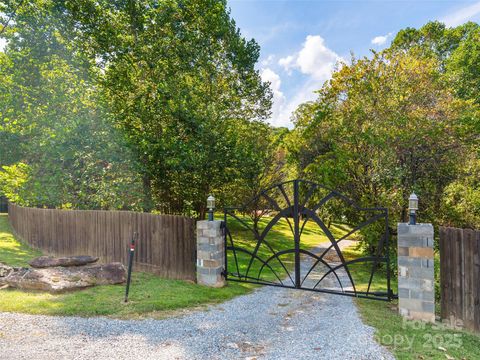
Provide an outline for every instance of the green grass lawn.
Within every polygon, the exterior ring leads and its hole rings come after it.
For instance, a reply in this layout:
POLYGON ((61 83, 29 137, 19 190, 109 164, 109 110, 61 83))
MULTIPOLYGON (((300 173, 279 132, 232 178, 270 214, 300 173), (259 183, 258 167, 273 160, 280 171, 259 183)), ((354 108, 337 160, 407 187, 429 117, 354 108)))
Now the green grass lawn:
MULTIPOLYGON (((281 219, 270 231, 265 238, 273 250, 278 253, 280 251, 294 248, 294 244, 292 231, 288 223, 285 219, 281 219)), ((228 217, 227 220, 228 227, 232 234, 234 246, 246 249, 253 252, 257 242, 251 230, 232 217, 228 217)), ((265 267, 261 273, 260 280, 267 281, 280 282, 275 275, 275 272, 280 279, 285 279, 288 273, 283 269, 282 262, 289 272, 294 268, 294 252, 279 256, 280 261, 275 259, 270 262, 272 270, 265 267)), ((314 222, 308 220, 301 235, 300 248, 306 250, 310 250, 321 243, 329 242, 328 238, 319 228, 314 222)), ((239 273, 245 276, 251 257, 248 253, 237 252, 237 258, 239 265, 239 273)), ((346 226, 338 224, 332 224, 329 229, 336 238, 339 238, 349 230, 346 226)), ((264 262, 274 253, 266 244, 262 244, 259 248, 257 254, 264 262)), ((256 258, 252 263, 249 271, 248 276, 257 278, 263 263, 256 258)), ((229 251, 227 259, 228 272, 232 273, 237 273, 233 251, 229 251)), ((264 230, 272 218, 270 217, 264 217, 259 221, 258 228, 259 234, 264 230)), ((253 225, 249 217, 238 216, 252 229, 253 225)), ((230 246, 230 240, 226 240, 230 246)))
MULTIPOLYGON (((129 302, 126 305, 123 301, 125 285, 111 285, 95 287, 75 292, 54 295, 42 292, 29 292, 12 289, 6 289, 0 290, 0 311, 19 312, 34 314, 90 316, 102 315, 122 318, 143 317, 162 317, 176 310, 225 301, 235 296, 247 293, 253 288, 247 284, 233 283, 224 288, 218 289, 201 286, 185 281, 163 279, 153 275, 144 273, 133 273, 129 302)), ((28 261, 42 254, 19 242, 13 235, 6 215, 0 213, 0 262, 15 266, 27 266, 28 261)))
POLYGON ((42 255, 39 251, 34 250, 28 246, 16 240, 12 233, 11 227, 10 227, 7 214, 0 214, 0 262, 12 266, 22 267, 23 266, 28 266, 28 261, 35 257, 42 255))
MULTIPOLYGON (((440 324, 429 324, 404 320, 398 313, 398 301, 396 300, 390 303, 365 299, 356 299, 356 303, 364 323, 368 324, 376 329, 375 335, 377 342, 390 350, 397 359, 418 359, 422 360, 431 359, 472 359, 480 359, 480 337, 467 332, 440 324)), ((361 287, 368 283, 369 272, 367 267, 364 263, 354 270, 357 284, 361 287)), ((358 250, 350 248, 343 252, 348 259, 358 256, 358 250)), ((384 290, 382 281, 372 282, 373 290, 384 290)), ((396 277, 392 277, 392 289, 397 290, 396 277)))
POLYGON ((420 322, 406 321, 398 314, 397 302, 386 303, 362 299, 356 299, 357 304, 364 322, 376 329, 376 341, 390 350, 397 359, 455 359, 459 360, 464 359, 472 360, 480 358, 480 337, 476 335, 437 324, 433 325, 420 322))
MULTIPOLYGON (((126 304, 122 302, 126 286, 118 285, 99 286, 75 292, 55 295, 41 292, 29 292, 12 289, 6 289, 0 290, 0 311, 21 312, 35 314, 91 316, 101 315, 121 318, 144 317, 162 317, 168 315, 173 311, 214 303, 218 303, 249 292, 256 286, 252 285, 232 282, 224 288, 218 289, 205 287, 189 282, 163 279, 153 275, 144 273, 133 273, 130 295, 130 301, 126 304)), ((15 266, 27 266, 29 260, 42 254, 21 243, 13 236, 6 214, 0 214, 0 262, 15 266)), ((293 243, 290 230, 286 221, 282 220, 272 231, 269 236, 271 240, 275 237, 275 247, 279 250, 292 247, 293 243)), ((302 241, 303 248, 310 248, 322 241, 327 241, 326 237, 321 233, 315 230, 316 226, 307 223, 302 241)), ((237 222, 233 221, 229 224, 236 238, 242 243, 242 238, 245 234, 237 222)), ((336 233, 346 231, 336 226, 332 226, 332 231, 336 233)), ((252 248, 252 243, 246 241, 241 245, 252 248)), ((260 256, 267 256, 265 249, 261 248, 260 256)), ((265 226, 269 219, 264 219, 259 226, 265 226)), ((242 261, 241 267, 247 267, 246 261, 242 261)))

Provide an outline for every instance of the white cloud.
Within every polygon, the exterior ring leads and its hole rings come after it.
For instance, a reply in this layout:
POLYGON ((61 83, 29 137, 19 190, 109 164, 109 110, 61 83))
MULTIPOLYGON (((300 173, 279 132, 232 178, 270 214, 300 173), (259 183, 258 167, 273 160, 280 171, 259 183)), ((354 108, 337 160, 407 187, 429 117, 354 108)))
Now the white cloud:
POLYGON ((292 128, 293 126, 291 119, 293 113, 299 105, 305 102, 314 100, 317 97, 314 91, 319 89, 323 85, 313 78, 309 78, 299 89, 293 97, 288 102, 284 94, 281 90, 281 77, 270 68, 266 68, 261 70, 260 74, 263 81, 267 81, 270 82, 270 87, 273 93, 273 98, 272 115, 269 122, 273 125, 292 128))
POLYGON ((324 39, 319 35, 308 35, 304 43, 302 48, 299 52, 280 59, 277 63, 281 66, 289 73, 291 73, 292 69, 298 69, 302 73, 310 76, 318 80, 325 80, 329 78, 337 62, 343 61, 343 59, 325 45, 324 39))
POLYGON ((270 87, 272 91, 273 95, 272 115, 270 123, 275 126, 286 126, 287 124, 282 121, 279 116, 282 112, 285 105, 286 100, 285 96, 281 90, 281 80, 279 75, 269 68, 263 68, 260 73, 262 80, 266 82, 270 82, 270 87))
POLYGON ((377 36, 372 39, 371 42, 374 45, 379 45, 377 46, 383 45, 385 44, 387 40, 391 37, 392 33, 388 33, 388 34, 381 36, 377 36))
POLYGON ((261 61, 261 65, 264 67, 268 66, 272 64, 275 58, 275 55, 271 54, 267 57, 267 58, 261 61))
POLYGON ((3 51, 6 45, 6 39, 0 37, 0 51, 4 52, 3 51))
POLYGON ((310 78, 301 86, 293 97, 287 101, 285 103, 280 110, 282 110, 277 114, 276 121, 279 125, 284 126, 291 128, 293 127, 291 120, 292 115, 299 105, 306 102, 315 100, 318 96, 313 92, 321 88, 322 84, 313 78, 310 78))
POLYGON ((280 90, 281 81, 279 75, 268 69, 262 70, 262 79, 269 78, 272 83, 272 90, 274 94, 272 112, 271 123, 276 126, 283 126, 292 127, 291 118, 292 114, 301 103, 314 100, 317 96, 314 92, 322 87, 323 83, 330 78, 335 68, 335 64, 344 62, 343 58, 327 47, 323 38, 319 35, 308 35, 299 51, 279 59, 277 63, 290 75, 295 70, 307 77, 295 92, 294 96, 288 99, 280 90))
POLYGON ((325 46, 323 37, 309 35, 306 39, 304 46, 298 55, 297 63, 302 73, 310 75, 319 80, 325 80, 330 77, 336 63, 342 59, 334 52, 325 46))
POLYGON ((279 59, 278 64, 284 68, 289 74, 290 76, 292 68, 295 66, 295 62, 296 60, 294 56, 292 55, 287 56, 287 57, 279 59))
POLYGON ((462 8, 440 19, 444 23, 449 27, 454 27, 462 24, 466 22, 475 16, 480 14, 480 1, 473 4, 462 8))

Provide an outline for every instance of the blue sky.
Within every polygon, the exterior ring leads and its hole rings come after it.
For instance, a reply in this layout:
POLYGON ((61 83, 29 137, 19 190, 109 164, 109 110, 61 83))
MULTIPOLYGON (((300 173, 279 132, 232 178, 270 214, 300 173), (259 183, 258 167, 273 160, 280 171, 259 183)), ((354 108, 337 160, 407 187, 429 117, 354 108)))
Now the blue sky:
POLYGON ((335 63, 341 59, 349 60, 351 51, 357 56, 368 56, 371 49, 379 50, 388 46, 393 36, 401 29, 407 27, 419 27, 431 20, 441 20, 449 26, 455 26, 468 21, 480 21, 480 1, 425 1, 346 1, 300 0, 228 0, 232 15, 245 38, 255 38, 261 47, 261 55, 258 67, 264 80, 270 81, 274 96, 273 114, 270 122, 277 126, 292 126, 290 119, 291 113, 301 103, 315 98, 313 91, 319 89, 325 80, 329 78, 335 63))

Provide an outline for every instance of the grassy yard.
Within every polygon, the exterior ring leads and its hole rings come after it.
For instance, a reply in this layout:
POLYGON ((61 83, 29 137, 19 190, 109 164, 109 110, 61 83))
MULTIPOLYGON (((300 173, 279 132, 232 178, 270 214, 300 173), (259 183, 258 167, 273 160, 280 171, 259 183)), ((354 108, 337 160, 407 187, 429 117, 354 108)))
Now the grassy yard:
MULTIPOLYGON (((129 302, 122 303, 125 287, 121 285, 100 286, 75 292, 55 295, 41 292, 28 292, 11 289, 0 290, 0 311, 21 312, 35 314, 92 316, 101 315, 122 318, 149 317, 163 317, 175 311, 225 301, 239 295, 247 293, 253 289, 254 285, 231 282, 226 288, 217 289, 200 286, 190 282, 163 279, 153 275, 144 273, 133 273, 129 302)), ((28 261, 42 254, 18 241, 13 235, 6 215, 0 214, 0 262, 15 266, 27 266, 28 261)), ((292 247, 292 242, 290 229, 285 221, 281 221, 271 232, 270 237, 275 237, 275 243, 278 250, 292 247)), ((310 248, 322 241, 327 241, 326 237, 317 231, 315 226, 307 224, 302 242, 304 248, 310 248)), ((237 222, 229 222, 236 239, 246 247, 253 246, 251 242, 246 241, 246 235, 237 222)), ((341 228, 334 225, 331 230, 336 234, 344 232, 341 228)), ((261 221, 260 226, 265 226, 269 219, 261 221)), ((266 251, 263 247, 260 254, 267 257, 266 251)), ((242 261, 241 266, 246 267, 246 261, 242 261)))
MULTIPOLYGON (((404 320, 398 313, 398 300, 390 303, 364 299, 356 299, 357 306, 364 322, 376 329, 376 341, 390 350, 397 359, 416 359, 420 360, 435 359, 460 359, 480 359, 480 337, 467 332, 440 324, 434 325, 404 320)), ((362 265, 363 269, 360 267, 354 270, 357 277, 355 280, 360 284, 368 282, 369 270, 366 265, 362 265)), ((357 257, 359 252, 351 248, 344 252, 347 258, 357 257)), ((373 290, 379 290, 381 282, 373 282, 373 290)), ((392 289, 398 289, 395 276, 392 280, 392 289)))
MULTIPOLYGON (((282 218, 271 230, 264 239, 266 240, 275 252, 294 248, 292 231, 287 221, 282 218)), ((228 227, 232 234, 234 246, 246 249, 253 252, 257 242, 252 232, 248 228, 232 217, 227 218, 228 227)), ((284 279, 288 276, 282 266, 282 262, 290 272, 294 266, 294 253, 287 253, 279 257, 281 261, 273 259, 269 264, 273 271, 265 267, 261 274, 260 279, 264 281, 271 281, 278 282, 275 272, 280 279, 284 279)), ((310 250, 320 243, 330 242, 327 236, 311 221, 307 221, 301 237, 300 248, 306 250, 310 250)), ((251 258, 249 254, 237 252, 240 274, 245 275, 251 258)), ((333 223, 329 229, 336 238, 338 238, 345 234, 349 229, 342 225, 333 223)), ((262 243, 257 252, 260 259, 265 260, 272 256, 272 251, 269 247, 262 243)), ((256 259, 252 263, 248 274, 252 277, 257 277, 262 266, 262 262, 256 259)), ((229 251, 227 260, 228 264, 228 271, 231 273, 237 273, 233 251, 229 251)), ((271 217, 264 217, 259 221, 258 228, 259 233, 266 228, 267 224, 271 221, 271 217)), ((252 221, 247 217, 238 216, 251 228, 253 227, 252 221)), ((230 240, 227 240, 230 246, 230 240)))
MULTIPOLYGON (((130 301, 126 304, 122 302, 125 289, 124 285, 116 285, 100 286, 75 292, 55 295, 41 292, 28 292, 11 289, 0 290, 0 311, 20 312, 35 314, 92 316, 101 315, 122 318, 143 317, 163 317, 177 310, 221 302, 230 299, 235 296, 247 293, 253 288, 245 284, 230 284, 225 288, 217 289, 200 286, 190 282, 163 279, 153 275, 142 273, 134 273, 130 293, 130 301)), ((26 266, 29 260, 41 254, 20 242, 13 237, 6 215, 0 214, 0 262, 10 265, 19 266, 26 266)))

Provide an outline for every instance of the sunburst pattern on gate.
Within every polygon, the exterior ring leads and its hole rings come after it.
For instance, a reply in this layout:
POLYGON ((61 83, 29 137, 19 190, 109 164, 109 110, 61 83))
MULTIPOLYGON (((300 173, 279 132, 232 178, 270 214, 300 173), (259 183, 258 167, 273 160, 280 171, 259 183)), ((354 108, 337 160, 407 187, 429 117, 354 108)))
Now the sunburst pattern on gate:
POLYGON ((313 182, 302 180, 293 180, 272 186, 240 208, 226 208, 224 214, 225 232, 226 269, 224 274, 228 280, 261 284, 385 300, 391 300, 393 295, 391 289, 388 250, 388 210, 382 207, 362 208, 340 193, 313 182), (381 234, 371 251, 375 255, 354 257, 352 251, 343 252, 347 246, 350 250, 358 245, 359 231, 372 228, 372 234, 381 234), (338 223, 347 218, 357 220, 357 224, 347 227, 338 223), (375 286, 376 291, 371 290, 374 282, 382 282, 381 286, 375 286), (319 246, 312 246, 319 243, 321 239, 326 240, 319 246), (282 235, 287 229, 291 236, 282 235), (284 231, 273 231, 279 227, 284 231), (314 226, 306 226, 310 221, 314 226), (335 220, 330 217, 335 214, 335 220))

